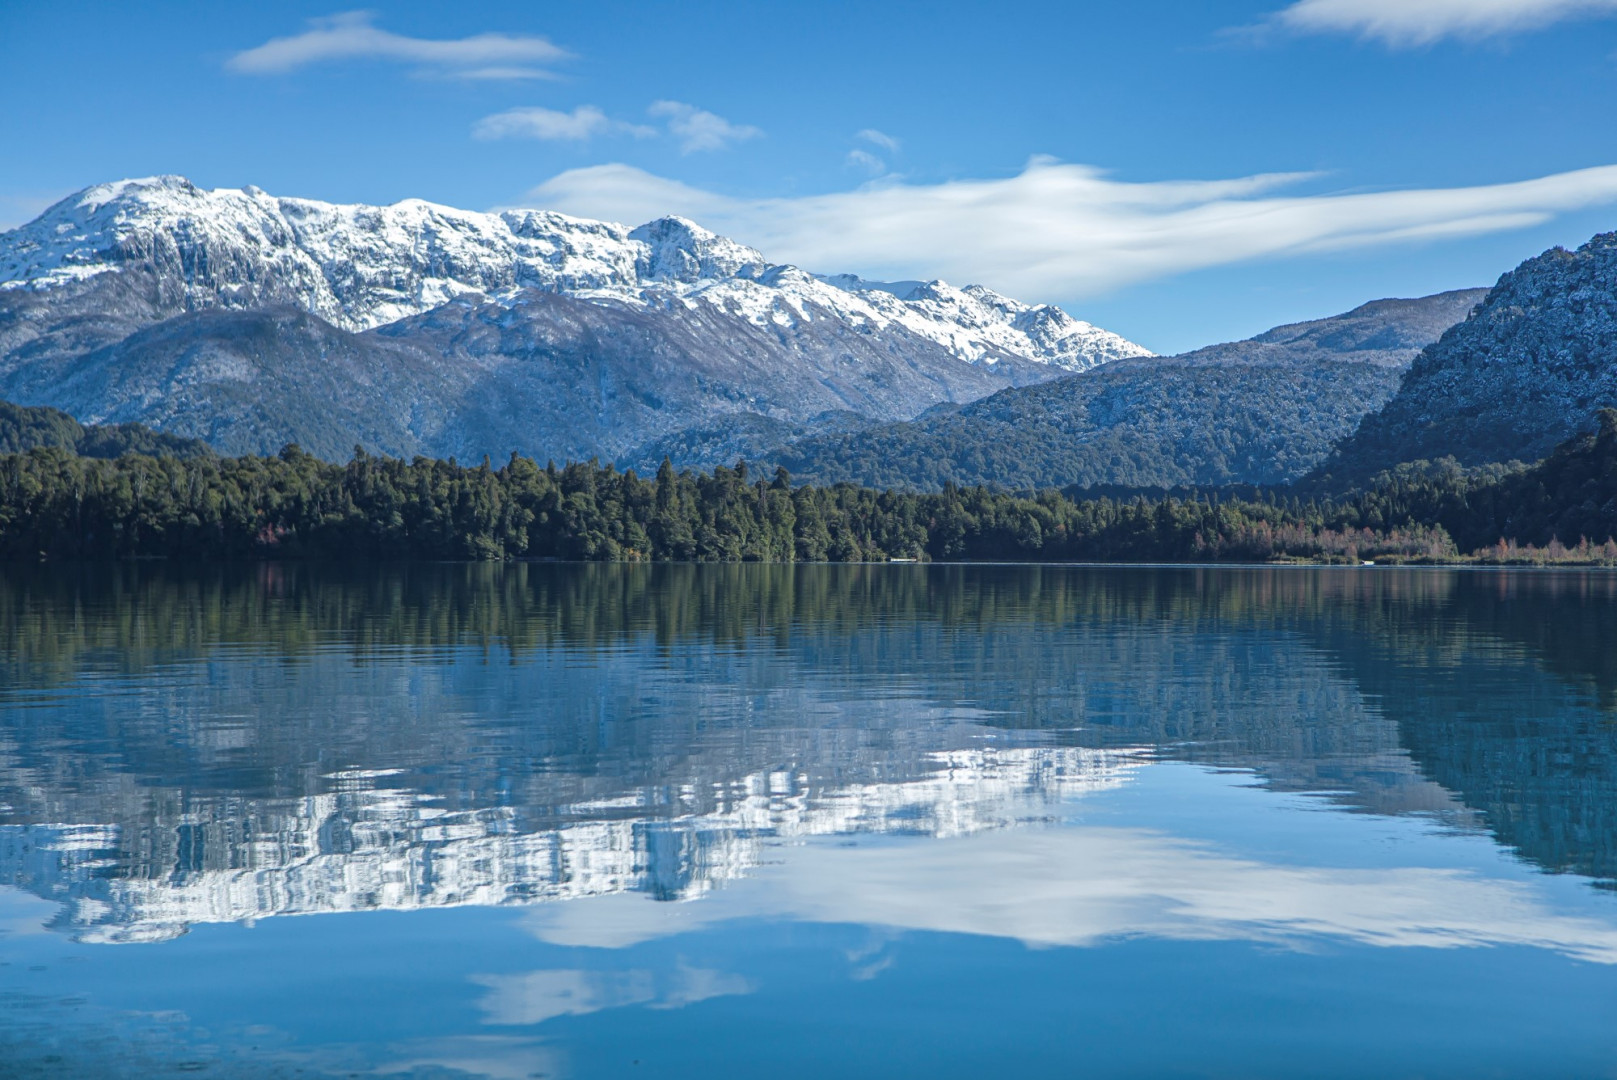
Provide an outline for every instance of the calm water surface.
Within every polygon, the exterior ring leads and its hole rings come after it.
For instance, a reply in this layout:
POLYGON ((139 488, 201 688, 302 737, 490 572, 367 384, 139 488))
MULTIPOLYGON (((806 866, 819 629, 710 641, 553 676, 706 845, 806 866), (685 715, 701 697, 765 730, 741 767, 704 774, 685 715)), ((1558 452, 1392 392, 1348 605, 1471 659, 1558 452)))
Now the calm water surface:
POLYGON ((285 1077, 1504 1077, 1617 1075, 1617 577, 1605 573, 1091 568, 436 566, 355 571, 294 567, 0 569, 0 1076, 285 1077))

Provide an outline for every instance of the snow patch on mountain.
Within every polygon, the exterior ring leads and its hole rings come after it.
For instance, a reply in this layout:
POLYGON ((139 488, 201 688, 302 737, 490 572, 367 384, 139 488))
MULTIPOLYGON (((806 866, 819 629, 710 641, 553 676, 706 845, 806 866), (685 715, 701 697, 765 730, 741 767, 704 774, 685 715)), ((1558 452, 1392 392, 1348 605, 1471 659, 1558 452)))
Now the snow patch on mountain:
POLYGON ((633 228, 534 209, 481 214, 413 199, 386 206, 343 205, 271 195, 257 188, 203 190, 182 177, 163 176, 97 185, 65 199, 25 226, 0 234, 0 289, 46 289, 132 266, 150 266, 184 309, 292 303, 344 329, 362 331, 428 311, 468 294, 508 300, 525 288, 641 306, 709 305, 760 326, 789 327, 828 317, 875 334, 895 325, 943 346, 967 363, 990 365, 1011 356, 1077 371, 1149 351, 1050 305, 1026 305, 979 286, 957 288, 942 282, 869 283, 851 275, 820 278, 791 266, 771 264, 760 252, 674 216, 633 228))

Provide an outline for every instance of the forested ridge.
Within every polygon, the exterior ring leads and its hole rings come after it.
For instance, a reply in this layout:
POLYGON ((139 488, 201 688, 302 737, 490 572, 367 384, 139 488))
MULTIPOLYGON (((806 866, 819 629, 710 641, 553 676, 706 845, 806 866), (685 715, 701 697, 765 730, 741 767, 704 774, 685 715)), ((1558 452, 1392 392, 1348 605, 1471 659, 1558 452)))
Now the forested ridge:
POLYGON ((40 406, 27 407, 0 400, 0 453, 17 453, 40 447, 57 447, 90 457, 115 458, 127 453, 161 454, 184 457, 209 456, 215 452, 205 442, 155 431, 141 424, 84 425, 69 414, 53 408, 40 406))
POLYGON ((1337 360, 1311 368, 1263 363, 1195 364, 1175 360, 1115 361, 1091 372, 1000 393, 957 409, 943 410, 913 420, 803 438, 768 454, 767 459, 819 483, 847 482, 933 492, 947 483, 1027 486, 1276 484, 1307 474, 1356 423, 1363 412, 1384 402, 1397 388, 1401 372, 1388 366, 1337 360))
POLYGON ((1368 412, 1380 407, 1396 392, 1410 361, 1485 297, 1485 290, 1464 290, 1412 300, 1380 300, 1329 318, 1276 327, 1251 339, 1210 346, 1177 356, 1113 360, 1090 371, 1000 392, 961 406, 939 406, 909 420, 765 437, 760 423, 730 442, 732 452, 714 458, 698 439, 661 440, 676 461, 703 467, 735 461, 739 449, 748 459, 782 465, 811 483, 841 483, 935 492, 948 482, 1009 488, 1123 486, 1132 488, 1291 483, 1313 470, 1368 412))
POLYGON ((96 559, 142 557, 202 559, 301 558, 551 559, 621 561, 1093 560, 1098 561, 1408 560, 1617 561, 1617 411, 1605 410, 1598 432, 1572 440, 1534 469, 1477 475, 1448 464, 1403 466, 1351 500, 1302 499, 1279 488, 1232 500, 1214 491, 1185 496, 1073 499, 1055 491, 1012 495, 979 487, 916 495, 843 485, 795 487, 785 469, 757 478, 742 464, 700 475, 663 466, 652 479, 591 462, 545 467, 516 455, 499 467, 420 458, 407 462, 356 451, 348 464, 330 464, 290 446, 274 457, 85 457, 56 446, 0 456, 0 559, 96 559))

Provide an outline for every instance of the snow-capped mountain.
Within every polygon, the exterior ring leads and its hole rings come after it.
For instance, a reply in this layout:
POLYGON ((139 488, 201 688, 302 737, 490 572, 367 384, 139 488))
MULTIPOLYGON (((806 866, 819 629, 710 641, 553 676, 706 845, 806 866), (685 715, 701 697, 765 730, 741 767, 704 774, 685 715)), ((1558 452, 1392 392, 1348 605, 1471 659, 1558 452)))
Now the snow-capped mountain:
POLYGON ((384 454, 504 458, 511 450, 557 461, 593 457, 654 468, 666 443, 680 465, 706 459, 680 446, 744 457, 754 443, 896 420, 1146 352, 1055 307, 1024 305, 977 286, 959 289, 941 282, 886 284, 815 276, 675 217, 632 228, 537 210, 475 213, 412 200, 381 208, 274 197, 256 188, 204 190, 177 176, 100 184, 62 201, 27 226, 0 234, 0 399, 57 407, 92 423, 136 421, 173 435, 201 438, 227 453, 272 453, 291 441, 320 456, 345 459, 356 444, 384 454))
POLYGON ((582 298, 657 307, 710 305, 761 327, 788 326, 828 314, 864 332, 879 333, 895 326, 942 346, 963 361, 990 364, 1010 357, 1079 371, 1116 358, 1148 355, 1147 350, 1047 305, 1026 305, 977 285, 962 289, 934 280, 897 294, 850 277, 820 278, 791 267, 771 264, 761 253, 673 216, 633 228, 534 209, 479 214, 412 199, 382 207, 276 197, 256 188, 205 190, 178 176, 164 176, 97 185, 63 200, 27 226, 0 235, 0 289, 45 289, 138 265, 152 267, 177 288, 186 310, 292 304, 344 330, 360 332, 428 311, 470 293, 499 300, 525 288, 582 298))
POLYGON ((65 906, 56 923, 87 943, 137 943, 172 939, 201 924, 331 912, 529 904, 629 892, 689 901, 749 875, 770 859, 770 844, 822 837, 894 833, 950 839, 1009 827, 1067 801, 1120 787, 1149 762, 1139 750, 1010 747, 959 749, 930 754, 916 776, 821 786, 801 772, 777 768, 732 779, 721 787, 715 805, 668 820, 641 791, 563 808, 564 825, 530 831, 510 806, 450 811, 419 793, 379 787, 363 770, 344 778, 347 790, 254 805, 255 821, 243 830, 240 802, 191 810, 213 836, 253 835, 233 865, 194 867, 150 877, 137 874, 106 878, 107 854, 140 842, 113 824, 0 826, 0 881, 22 885, 65 906))

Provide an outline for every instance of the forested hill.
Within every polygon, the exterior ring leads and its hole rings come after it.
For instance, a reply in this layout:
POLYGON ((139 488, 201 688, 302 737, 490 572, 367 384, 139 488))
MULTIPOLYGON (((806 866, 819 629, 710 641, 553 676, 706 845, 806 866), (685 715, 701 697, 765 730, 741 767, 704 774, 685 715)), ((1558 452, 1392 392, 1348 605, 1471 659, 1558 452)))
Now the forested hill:
POLYGON ((1397 394, 1363 422, 1320 469, 1316 482, 1337 487, 1362 482, 1401 462, 1452 456, 1463 465, 1539 460, 1567 438, 1586 428, 1598 407, 1617 405, 1617 232, 1596 236, 1576 251, 1555 248, 1507 272, 1470 317, 1450 329, 1414 362, 1397 394))
POLYGON ((757 479, 742 465, 698 475, 663 466, 652 480, 592 463, 543 468, 518 455, 499 468, 419 458, 410 462, 358 453, 345 465, 330 464, 289 446, 277 457, 84 457, 56 447, 0 456, 0 559, 196 558, 200 559, 313 558, 852 561, 891 559, 1095 561, 1453 559, 1467 552, 1503 561, 1569 557, 1563 547, 1582 541, 1571 557, 1617 564, 1617 412, 1606 413, 1599 434, 1570 442, 1537 468, 1483 480, 1455 469, 1406 467, 1350 502, 1309 502, 1274 494, 1247 500, 1194 499, 1072 500, 1050 489, 1032 498, 950 486, 938 494, 905 494, 851 486, 795 486, 785 470, 757 479))
POLYGON ((50 407, 24 407, 0 400, 0 454, 20 453, 39 448, 57 448, 96 458, 115 458, 127 453, 184 457, 210 456, 213 452, 205 442, 156 432, 139 424, 84 425, 70 415, 50 407))
POLYGON ((1407 363, 1486 295, 1483 290, 1462 290, 1414 300, 1381 300, 1335 317, 1276 328, 1247 341, 1213 346, 1177 357, 1118 360, 1088 372, 998 394, 959 408, 939 409, 912 421, 805 438, 753 458, 769 468, 779 464, 817 483, 847 482, 912 490, 939 490, 945 483, 989 485, 1007 489, 1105 485, 1138 488, 1285 483, 1307 474, 1362 417, 1395 394, 1407 363))
POLYGON ((1506 475, 1496 481, 1477 484, 1450 513, 1456 537, 1463 543, 1478 547, 1505 537, 1522 544, 1547 545, 1555 541, 1572 545, 1584 539, 1598 541, 1617 533, 1617 409, 1603 408, 1596 414, 1594 430, 1569 439, 1535 468, 1506 475))

